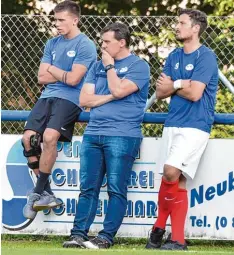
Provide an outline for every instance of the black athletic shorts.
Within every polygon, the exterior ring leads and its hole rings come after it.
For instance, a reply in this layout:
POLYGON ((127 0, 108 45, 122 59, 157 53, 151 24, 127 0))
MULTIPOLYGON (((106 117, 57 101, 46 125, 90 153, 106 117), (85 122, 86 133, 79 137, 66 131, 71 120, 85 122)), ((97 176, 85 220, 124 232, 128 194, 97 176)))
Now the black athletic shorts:
POLYGON ((74 126, 78 116, 82 110, 78 106, 71 102, 67 100, 59 98, 51 97, 49 98, 45 98, 39 99, 33 108, 27 120, 24 130, 32 130, 40 133, 42 137, 44 132, 46 128, 51 128, 57 130, 61 135, 58 141, 71 141, 74 129, 74 126))

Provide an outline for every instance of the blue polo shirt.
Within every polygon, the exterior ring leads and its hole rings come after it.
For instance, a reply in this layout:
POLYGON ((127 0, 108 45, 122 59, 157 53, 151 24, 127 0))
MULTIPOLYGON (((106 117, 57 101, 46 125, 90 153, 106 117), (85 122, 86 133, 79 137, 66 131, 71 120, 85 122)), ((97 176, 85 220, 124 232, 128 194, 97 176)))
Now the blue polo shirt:
POLYGON ((172 95, 171 98, 168 115, 165 123, 165 127, 182 127, 195 128, 210 133, 212 125, 214 121, 214 114, 216 95, 218 83, 218 69, 216 56, 212 50, 203 45, 195 51, 187 55, 182 48, 175 49, 168 57, 163 71, 166 75, 170 76, 173 81, 180 79, 190 79, 194 81, 198 81, 204 83, 206 86, 201 99, 196 102, 191 101, 176 94, 172 95))
MULTIPOLYGON (((72 64, 80 64, 85 66, 89 70, 93 63, 96 62, 97 56, 95 45, 85 34, 81 33, 75 37, 71 39, 67 39, 62 36, 59 36, 51 39, 47 42, 44 50, 44 54, 41 61, 43 63, 47 63, 55 66, 65 71, 72 71, 72 64)), ((68 100, 72 102, 77 105, 79 105, 79 97, 82 86, 86 75, 85 75, 76 86, 71 86, 59 81, 47 85, 42 93, 40 98, 44 98, 55 97, 68 100)))
MULTIPOLYGON (((120 60, 115 60, 115 70, 119 78, 123 79, 127 79, 133 82, 137 85, 139 90, 119 100, 115 100, 97 107, 91 109, 90 114, 90 120, 85 130, 85 134, 115 136, 142 137, 141 129, 141 125, 144 115, 144 110, 147 99, 150 76, 150 67, 146 62, 135 55, 132 54, 125 58, 120 60)), ((111 94, 108 88, 107 75, 101 60, 93 65, 86 78, 85 83, 90 83, 95 85, 95 94, 100 95, 104 95, 111 94)))

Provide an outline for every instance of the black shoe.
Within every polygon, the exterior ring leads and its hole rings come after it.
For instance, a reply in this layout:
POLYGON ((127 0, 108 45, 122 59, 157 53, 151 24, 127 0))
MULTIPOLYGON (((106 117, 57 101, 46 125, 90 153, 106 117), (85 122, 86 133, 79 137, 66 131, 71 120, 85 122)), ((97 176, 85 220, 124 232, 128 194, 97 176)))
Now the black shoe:
POLYGON ((87 240, 80 236, 70 236, 70 237, 69 241, 64 242, 63 245, 64 248, 85 248, 84 242, 88 241, 87 240))
POLYGON ((155 228, 155 229, 151 231, 150 236, 147 243, 145 247, 147 249, 157 249, 161 247, 162 241, 163 236, 165 232, 165 230, 160 228, 155 228))
POLYGON ((185 244, 182 244, 177 241, 167 240, 164 244, 160 249, 161 250, 188 250, 186 242, 185 244))
POLYGON ((98 236, 99 237, 96 237, 92 239, 91 240, 84 243, 86 248, 91 249, 107 249, 111 247, 109 246, 113 245, 106 240, 105 239, 98 236))

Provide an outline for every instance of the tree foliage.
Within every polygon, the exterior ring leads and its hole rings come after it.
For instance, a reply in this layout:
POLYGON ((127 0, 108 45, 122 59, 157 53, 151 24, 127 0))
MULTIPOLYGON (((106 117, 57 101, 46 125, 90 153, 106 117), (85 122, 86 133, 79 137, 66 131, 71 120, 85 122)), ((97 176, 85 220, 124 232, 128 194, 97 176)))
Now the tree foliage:
MULTIPOLYGON (((179 7, 182 0, 83 0, 77 1, 73 0, 78 3, 79 3, 82 9, 82 14, 87 15, 143 15, 141 16, 149 15, 166 16, 175 15, 180 7, 179 7)), ((234 14, 234 9, 233 0, 214 0, 194 1, 188 0, 186 6, 186 7, 199 9, 205 12, 209 15, 225 16, 234 14)), ((33 11, 36 15, 43 12, 42 8, 37 10, 36 5, 37 0, 2 0, 2 14, 27 14, 33 11)), ((62 1, 60 0, 52 0, 50 1, 56 4, 62 1)))
POLYGON ((37 9, 36 6, 36 0, 2 0, 1 5, 1 13, 4 14, 9 14, 13 15, 13 14, 17 15, 22 14, 36 13, 35 14, 43 13, 43 10, 41 9, 37 9))

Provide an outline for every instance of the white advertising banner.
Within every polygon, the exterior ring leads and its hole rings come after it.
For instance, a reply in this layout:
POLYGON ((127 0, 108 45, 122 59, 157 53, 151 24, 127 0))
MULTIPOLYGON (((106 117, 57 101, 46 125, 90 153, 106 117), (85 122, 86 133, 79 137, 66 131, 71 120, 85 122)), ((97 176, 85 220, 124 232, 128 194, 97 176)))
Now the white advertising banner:
MULTIPOLYGON (((21 143, 21 136, 15 135, 1 135, 1 169, 2 191, 2 233, 41 234, 48 234, 69 235, 72 227, 79 193, 79 178, 80 160, 79 155, 82 137, 73 137, 72 143, 58 143, 57 149, 58 153, 51 177, 51 184, 53 191, 63 202, 63 206, 47 211, 39 212, 33 221, 28 220, 23 217, 22 210, 26 202, 26 193, 35 186, 35 176, 27 166, 27 162, 23 154, 23 149, 21 143)), ((196 177, 192 182, 188 182, 189 207, 186 224, 186 238, 223 239, 234 240, 234 160, 233 156, 234 146, 234 139, 212 139, 209 143, 200 163, 196 177)), ((157 164, 160 153, 160 139, 152 138, 144 138, 138 157, 134 164, 128 186, 128 203, 126 213, 121 227, 118 232, 118 236, 146 237, 157 217, 157 198, 161 177, 158 173, 157 164)), ((102 229, 102 222, 105 216, 108 202, 108 196, 106 192, 106 179, 104 178, 95 219, 90 231, 92 235, 102 229)), ((168 220, 168 232, 171 224, 168 220)))

